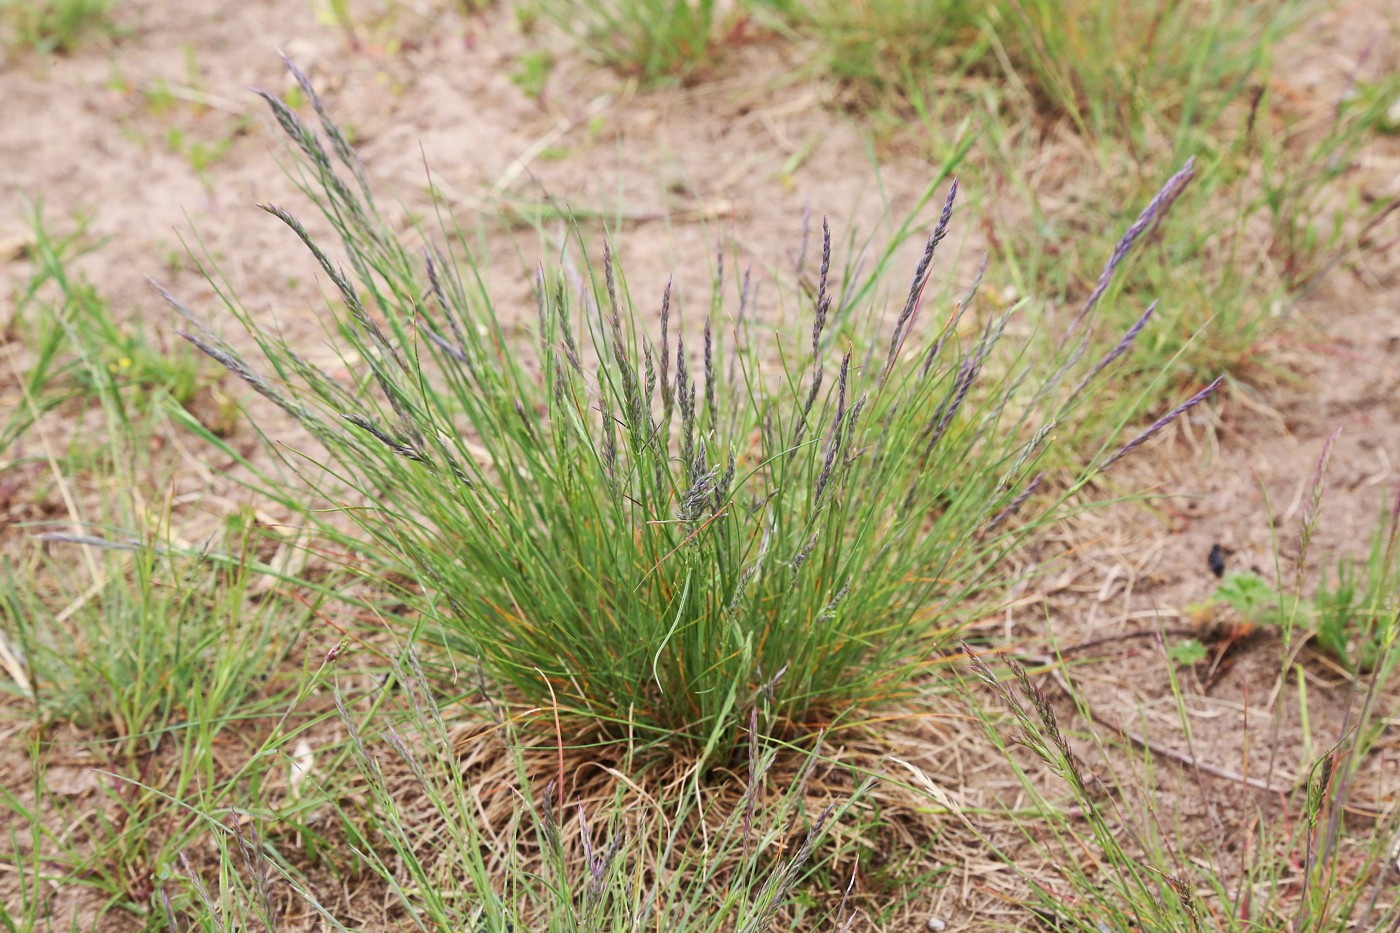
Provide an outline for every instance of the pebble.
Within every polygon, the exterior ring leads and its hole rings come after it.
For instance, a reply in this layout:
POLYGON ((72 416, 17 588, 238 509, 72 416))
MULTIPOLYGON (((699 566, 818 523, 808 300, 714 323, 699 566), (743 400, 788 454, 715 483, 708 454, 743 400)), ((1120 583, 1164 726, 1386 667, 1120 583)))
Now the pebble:
POLYGON ((927 928, 934 933, 942 933, 946 928, 946 923, 937 917, 931 917, 927 922, 927 928))

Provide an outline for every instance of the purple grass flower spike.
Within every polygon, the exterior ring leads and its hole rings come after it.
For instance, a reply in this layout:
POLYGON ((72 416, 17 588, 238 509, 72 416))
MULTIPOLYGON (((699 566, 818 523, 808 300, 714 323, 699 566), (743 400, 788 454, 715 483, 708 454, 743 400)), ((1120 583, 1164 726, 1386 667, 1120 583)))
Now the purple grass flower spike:
POLYGON ((807 421, 820 390, 824 376, 824 369, 819 365, 814 372, 807 397, 802 410, 801 417, 797 420, 794 438, 792 442, 793 455, 804 437, 807 426, 807 421))
POLYGON ((1225 376, 1219 376, 1206 387, 1158 419, 1143 432, 1116 451, 1099 469, 1100 474, 1105 472, 1117 462, 1158 433, 1182 415, 1211 396, 1224 381, 1225 376))
POLYGON ((984 278, 988 263, 988 254, 984 252, 979 263, 979 266, 971 284, 961 300, 957 303, 951 316, 926 354, 921 373, 926 377, 949 335, 955 333, 963 315, 975 298, 984 278))
POLYGON ((608 298, 610 315, 609 322, 616 348, 622 343, 622 328, 620 312, 617 296, 615 273, 610 243, 605 240, 603 252, 603 262, 605 277, 605 285, 608 298))
POLYGON ((669 367, 670 361, 668 331, 670 306, 671 302, 672 281, 669 277, 663 293, 660 319, 661 327, 660 376, 662 396, 666 414, 668 418, 672 407, 674 392, 669 380, 669 367))
POLYGON ((1120 340, 1083 378, 1070 394, 1062 410, 1068 408, 1100 373, 1128 350, 1154 314, 1158 306, 1159 301, 1153 301, 1136 322, 1128 329, 1120 340))
POLYGON ((905 329, 919 306, 928 278, 930 268, 937 246, 947 234, 958 189, 958 180, 953 178, 943 208, 934 231, 927 241, 923 254, 917 266, 905 304, 895 324, 884 370, 887 375, 892 367, 905 335, 905 329))
POLYGON ((1044 480, 1044 473, 1039 473, 1032 480, 1009 504, 990 519, 985 530, 989 532, 997 528, 1007 519, 1015 515, 1020 509, 1040 487, 1044 480))
POLYGON ((812 359, 817 360, 821 335, 825 325, 831 301, 828 291, 828 278, 831 254, 831 239, 828 221, 824 216, 822 225, 823 233, 822 253, 815 316, 812 332, 812 359))
POLYGON ((369 187, 366 173, 358 155, 345 137, 329 113, 313 84, 301 69, 284 53, 279 53, 283 63, 306 95, 321 122, 323 128, 331 141, 338 158, 353 171, 363 191, 367 194, 369 187))
POLYGON ((1066 341, 1092 312, 1110 284, 1115 273, 1135 243, 1145 232, 1162 218, 1195 175, 1194 160, 1192 156, 1177 173, 1172 176, 1129 228, 1117 245, 1103 269, 1096 286, 1070 324, 1065 334, 1066 341))
POLYGON ((706 410, 710 425, 715 426, 718 417, 716 402, 716 373, 714 364, 712 327, 711 320, 707 318, 704 328, 704 365, 706 382, 705 391, 706 410))

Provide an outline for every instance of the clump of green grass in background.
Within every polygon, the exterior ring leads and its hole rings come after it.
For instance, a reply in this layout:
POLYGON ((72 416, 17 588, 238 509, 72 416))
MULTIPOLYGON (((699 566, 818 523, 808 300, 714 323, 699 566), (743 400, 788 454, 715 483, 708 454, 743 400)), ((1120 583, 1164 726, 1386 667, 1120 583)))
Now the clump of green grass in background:
POLYGON ((554 55, 547 50, 535 50, 521 54, 518 60, 516 69, 511 73, 510 78, 526 95, 537 100, 543 98, 547 82, 554 65, 554 55))
POLYGON ((119 322, 93 284, 70 268, 78 259, 101 246, 87 239, 86 222, 80 220, 67 235, 53 236, 38 208, 32 218, 34 266, 30 278, 16 298, 10 327, 28 334, 26 342, 52 355, 62 348, 70 362, 64 369, 76 394, 112 403, 118 416, 126 420, 172 404, 189 405, 201 385, 199 357, 178 347, 163 347, 150 340, 142 321, 119 322))
POLYGON ((1274 45, 1301 21, 1306 2, 1259 5, 1222 0, 1186 4, 1162 0, 1120 5, 1102 0, 1031 0, 1002 4, 988 19, 986 28, 1009 79, 1025 85, 1042 105, 1069 118, 1080 131, 1095 138, 1114 136, 1142 139, 1157 135, 1175 139, 1213 125, 1227 107, 1267 73, 1274 45))
MULTIPOLYGON (((1209 124, 1267 68, 1274 44, 1299 22, 1308 5, 1300 0, 1264 6, 1221 0, 1185 4, 1162 0, 1125 4, 1102 0, 1006 0, 974 5, 948 0, 814 0, 805 4, 779 0, 745 0, 732 16, 780 24, 780 34, 811 42, 825 71, 848 83, 868 103, 883 104, 891 96, 913 102, 952 92, 967 78, 1001 80, 1045 112, 1068 118, 1087 136, 1144 138, 1156 132, 1172 137, 1209 124)), ((710 65, 722 25, 712 0, 535 0, 537 6, 567 33, 583 41, 588 54, 620 70, 649 80, 684 76, 710 65)))
MULTIPOLYGON (((964 346, 956 325, 971 296, 945 316, 922 305, 937 246, 950 229, 954 184, 896 319, 881 322, 876 295, 887 275, 892 246, 868 276, 834 282, 829 233, 813 252, 817 286, 790 342, 759 346, 748 284, 730 313, 719 273, 699 331, 683 332, 669 286, 660 295, 660 340, 646 336, 621 271, 607 250, 572 282, 564 271, 537 277, 538 313, 530 351, 506 331, 459 240, 421 263, 379 219, 359 162, 300 73, 330 148, 275 96, 263 95, 298 150, 304 188, 340 235, 354 279, 340 269, 289 212, 268 207, 304 242, 336 289, 337 328, 351 384, 335 380, 253 323, 231 295, 222 296, 278 375, 270 380, 171 298, 194 326, 190 340, 306 426, 363 502, 351 512, 390 563, 409 568, 427 595, 409 597, 456 650, 481 659, 490 675, 532 704, 578 713, 604 738, 639 736, 708 752, 725 742, 746 708, 761 708, 766 728, 788 733, 894 695, 990 592, 999 558, 1060 513, 1062 498, 1034 498, 1036 465, 1059 419, 1072 419, 1093 397, 1086 391, 1131 345, 1149 314, 1099 358, 1090 354, 1086 328, 1119 263, 1188 183, 1189 168, 1173 178, 1120 243, 1046 369, 992 355, 1013 309, 984 321, 978 339, 964 346), (938 323, 914 333, 919 315, 938 315, 938 323)), ((1092 470, 1066 480, 1072 491, 1092 470)))
POLYGON ((649 83, 689 77, 709 67, 715 60, 719 42, 716 0, 528 0, 524 5, 532 18, 546 17, 580 42, 586 54, 601 63, 649 83))
MULTIPOLYGON (((1343 183, 1384 114, 1369 94, 1340 102, 1324 116, 1298 126, 1296 114, 1264 91, 1200 146, 1179 140, 1173 157, 1197 152, 1198 178, 1117 281, 1105 327, 1124 326, 1128 319, 1112 317, 1150 300, 1161 300, 1160 324, 1143 337, 1125 375, 1128 383, 1166 373, 1165 386, 1185 387, 1222 370, 1255 385, 1276 379, 1283 368, 1269 349, 1292 318, 1299 294, 1365 247, 1370 230, 1392 209, 1385 203, 1366 204, 1343 183)), ((994 258, 994 281, 1021 294, 1037 295, 1051 305, 1067 304, 1095 277, 1097 259, 1126 218, 1117 204, 1133 202, 1149 190, 1150 166, 1165 156, 1138 163, 1120 148, 1104 144, 1093 151, 1061 154, 1075 166, 1075 178, 1106 169, 1108 197, 1101 202, 1084 187, 1042 191, 1022 166, 1034 164, 1045 146, 1037 127, 1010 127, 993 111, 983 119, 978 171, 1025 205, 1026 219, 1014 208, 1006 221, 988 211, 987 228, 994 258)), ((1400 93, 1400 79, 1382 80, 1400 93)))
POLYGON ((73 52, 82 41, 95 35, 111 35, 114 30, 111 13, 115 0, 0 0, 0 26, 5 27, 7 44, 26 47, 42 54, 73 52))
POLYGON ((758 7, 768 6, 814 39, 820 62, 829 73, 849 86, 857 99, 867 104, 883 102, 890 96, 907 96, 916 87, 924 88, 925 76, 955 80, 990 51, 983 33, 984 6, 937 0, 879 0, 863 3, 842 3, 837 0, 817 0, 803 4, 754 4, 758 7))
POLYGON ((1111 153, 1121 146, 1138 162, 1167 150, 1171 161, 1209 153, 1211 137, 1228 111, 1247 107, 1250 94, 1268 83, 1275 46, 1302 22, 1310 4, 1305 0, 1263 5, 1217 0, 1183 4, 1162 0, 1125 4, 1102 0, 1002 0, 973 6, 949 0, 869 0, 859 3, 820 0, 802 5, 754 1, 752 7, 774 9, 814 46, 824 71, 844 81, 861 108, 877 118, 894 113, 896 123, 907 125, 911 110, 934 136, 950 122, 946 116, 991 108, 1003 131, 1036 115, 1069 122, 1083 138, 1111 153))
POLYGON ((24 417, 7 424, 0 474, 15 468, 20 497, 50 476, 52 488, 35 496, 57 502, 62 519, 7 526, 0 566, 0 671, 10 722, 29 727, 29 779, 0 790, 0 809, 11 832, 0 845, 0 864, 21 882, 6 929, 46 929, 68 916, 75 887, 85 889, 96 929, 150 915, 156 880, 178 869, 180 850, 202 834, 186 805, 214 808, 278 799, 292 822, 298 809, 269 773, 286 767, 278 752, 291 712, 305 697, 291 657, 318 608, 336 586, 295 581, 257 558, 263 542, 250 522, 237 516, 200 546, 180 543, 184 523, 166 489, 171 488, 167 417, 184 411, 176 397, 187 374, 197 372, 198 357, 167 353, 117 322, 108 303, 70 267, 86 247, 82 230, 55 238, 36 215, 31 253, 34 269, 19 297, 13 327, 25 351, 14 356, 24 417), (77 430, 57 425, 56 407, 77 430), (229 760, 241 741, 248 755, 229 760), (144 364, 121 366, 125 356, 144 364))

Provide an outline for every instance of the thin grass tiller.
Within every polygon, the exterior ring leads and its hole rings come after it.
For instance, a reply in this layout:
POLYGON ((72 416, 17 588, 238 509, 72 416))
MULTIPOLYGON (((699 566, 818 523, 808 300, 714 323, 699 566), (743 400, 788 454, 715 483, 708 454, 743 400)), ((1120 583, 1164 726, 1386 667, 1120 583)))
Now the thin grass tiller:
POLYGON ((376 209, 365 170, 304 75, 289 65, 320 120, 320 135, 273 95, 261 93, 292 143, 299 185, 337 233, 348 268, 335 261, 288 210, 266 206, 299 237, 334 288, 328 306, 345 379, 316 366, 256 320, 218 280, 218 296, 257 344, 269 376, 167 293, 191 327, 185 337, 296 419, 321 446, 343 488, 332 491, 369 540, 363 546, 378 576, 409 574, 404 597, 457 656, 475 658, 506 699, 560 714, 575 735, 729 754, 752 708, 770 734, 792 734, 900 695, 946 643, 1000 595, 999 561, 1033 534, 1080 504, 1088 481, 1216 390, 1219 379, 1124 444, 1115 429, 1074 468, 1042 468, 1055 428, 1092 402, 1155 308, 1117 339, 1096 333, 1095 314, 1125 257, 1178 197, 1194 173, 1188 162, 1131 225, 1047 359, 994 353, 1018 304, 973 325, 978 276, 960 299, 935 311, 926 298, 936 251, 951 227, 957 190, 953 180, 897 315, 883 314, 893 255, 911 220, 864 273, 858 260, 834 273, 831 231, 823 220, 814 290, 802 292, 807 237, 791 278, 775 275, 776 307, 759 308, 749 272, 732 289, 717 269, 696 333, 679 326, 684 296, 668 285, 657 290, 660 324, 654 340, 608 245, 593 258, 576 230, 558 243, 559 265, 533 273, 538 314, 530 327, 500 315, 453 219, 442 212, 423 255, 409 249, 376 209))

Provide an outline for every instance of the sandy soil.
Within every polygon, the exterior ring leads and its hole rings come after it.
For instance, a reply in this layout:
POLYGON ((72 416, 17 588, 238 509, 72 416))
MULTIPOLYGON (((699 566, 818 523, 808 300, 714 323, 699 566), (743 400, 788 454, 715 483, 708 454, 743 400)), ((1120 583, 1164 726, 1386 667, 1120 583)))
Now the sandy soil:
MULTIPOLYGON (((705 296, 717 238, 762 267, 786 261, 795 248, 805 206, 830 215, 840 229, 875 229, 914 201, 934 169, 915 146, 895 144, 880 153, 880 196, 863 130, 835 105, 836 88, 795 78, 801 53, 762 41, 734 46, 713 78, 688 89, 643 92, 560 48, 542 100, 528 98, 509 78, 519 54, 542 41, 521 36, 508 10, 445 17, 436 27, 413 17, 368 33, 358 49, 298 1, 129 0, 118 6, 120 37, 53 60, 15 52, 0 73, 0 243, 24 243, 29 198, 58 230, 83 213, 104 244, 80 265, 126 319, 141 318, 172 343, 169 314, 144 280, 154 275, 198 309, 214 312, 208 286, 184 258, 181 240, 197 233, 254 314, 311 345, 318 336, 319 288, 308 260, 283 226, 254 207, 258 202, 302 203, 277 164, 281 144, 248 86, 287 87, 277 49, 297 60, 353 134, 372 178, 405 217, 428 206, 423 163, 464 219, 480 222, 481 257, 501 306, 532 315, 527 272, 537 248, 533 234, 494 221, 499 205, 559 201, 606 217, 635 295, 657 294, 673 272, 681 295, 705 296), (200 172, 187 155, 195 144, 225 151, 200 172), (794 172, 784 165, 811 148, 794 172)), ((1296 551, 1301 512, 1324 439, 1339 426, 1315 555, 1353 554, 1400 477, 1400 256, 1393 222, 1376 236, 1393 247, 1350 257, 1304 299, 1298 315, 1271 349, 1299 378, 1261 388, 1239 385, 1115 481, 1159 490, 1153 503, 1094 513, 1063 532, 1061 569, 1031 587, 1005 616, 983 623, 1031 659, 1059 647, 1080 661, 1071 674, 1100 723, 1121 723, 1183 760, 1162 764, 1160 805, 1181 804, 1202 831, 1247 819, 1254 798, 1239 782, 1290 789, 1299 775, 1268 767, 1271 717, 1264 711, 1283 648, 1269 633, 1254 633, 1229 651, 1224 668, 1184 674, 1193 734, 1188 745, 1171 696, 1162 647, 1150 633, 1196 626, 1189 607, 1214 591, 1206 554, 1220 543, 1232 569, 1273 569, 1272 517, 1285 561, 1296 551), (1208 796, 1200 783, 1225 781, 1208 796)), ((1321 18, 1288 77, 1297 92, 1324 101, 1342 85, 1369 37, 1362 25, 1384 0, 1357 1, 1321 18)), ((998 790, 967 733, 944 734, 937 711, 886 742, 973 801, 998 790), (961 746, 956 767, 941 753, 953 742, 961 746)), ((1352 695, 1349 681, 1304 647, 1314 748, 1337 739, 1352 695)), ((954 929, 976 928, 1006 917, 990 883, 946 890, 907 909, 910 930, 933 910, 954 929)), ((1368 762, 1363 799, 1378 812, 1391 812, 1400 783, 1396 736, 1389 730, 1368 762)), ((1400 146, 1382 139, 1357 168, 1384 198, 1400 195, 1400 146)), ((972 275, 980 249, 978 224, 965 223, 941 267, 952 288, 972 275)), ((1296 762, 1302 742, 1294 682, 1278 685, 1284 715, 1278 760, 1296 762)), ((216 469, 176 480, 214 511, 237 496, 216 469)), ((76 802, 95 795, 76 752, 48 772, 76 802)), ((0 524, 47 513, 18 490, 0 496, 0 524)), ((28 273, 22 246, 0 257, 0 291, 8 295, 28 273)), ((6 786, 22 786, 27 769, 19 743, 4 743, 0 767, 6 786)), ((20 531, 0 528, 6 547, 18 546, 20 531)))

